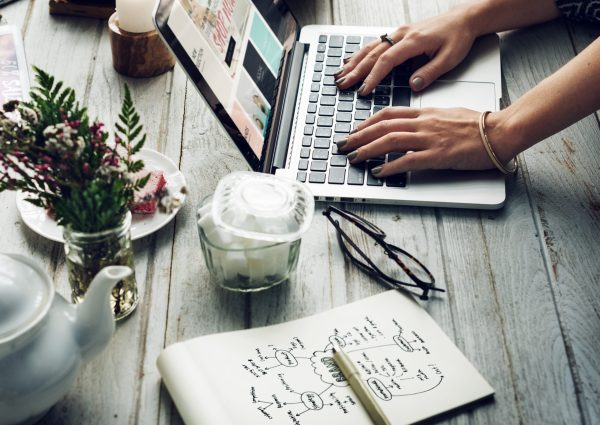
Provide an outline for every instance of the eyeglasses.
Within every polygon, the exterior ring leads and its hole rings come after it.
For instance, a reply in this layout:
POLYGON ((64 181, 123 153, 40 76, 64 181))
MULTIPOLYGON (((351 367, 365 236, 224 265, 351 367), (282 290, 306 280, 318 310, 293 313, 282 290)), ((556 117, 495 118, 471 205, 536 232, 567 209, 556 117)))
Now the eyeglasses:
POLYGON ((376 277, 394 289, 410 287, 417 288, 421 291, 420 299, 427 300, 430 290, 444 292, 446 290, 435 287, 435 279, 429 270, 416 258, 404 250, 385 241, 386 234, 379 227, 359 216, 333 206, 328 206, 323 213, 336 229, 339 243, 343 253, 355 265, 371 275, 376 277), (340 217, 355 226, 382 248, 385 254, 393 263, 389 261, 375 261, 365 253, 367 246, 360 247, 361 241, 353 240, 340 224, 340 217), (398 278, 403 272, 412 282, 403 281, 398 278), (334 218, 331 214, 336 214, 339 218, 334 218), (382 268, 386 269, 385 273, 382 268))

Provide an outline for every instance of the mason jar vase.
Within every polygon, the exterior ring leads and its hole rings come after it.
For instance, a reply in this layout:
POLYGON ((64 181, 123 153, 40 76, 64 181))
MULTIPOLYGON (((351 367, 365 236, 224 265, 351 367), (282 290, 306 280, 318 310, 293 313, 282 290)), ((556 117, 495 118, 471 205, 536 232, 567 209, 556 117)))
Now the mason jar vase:
MULTIPOLYGON (((85 294, 92 280, 100 270, 107 266, 116 265, 128 266, 135 271, 134 258, 130 232, 132 218, 131 213, 128 212, 118 227, 102 231, 90 233, 75 231, 66 226, 63 233, 65 242, 64 246, 72 299, 73 303, 80 303, 85 298, 85 294)), ((111 292, 111 307, 116 320, 124 318, 133 312, 138 303, 138 293, 135 272, 129 277, 118 282, 111 292)))

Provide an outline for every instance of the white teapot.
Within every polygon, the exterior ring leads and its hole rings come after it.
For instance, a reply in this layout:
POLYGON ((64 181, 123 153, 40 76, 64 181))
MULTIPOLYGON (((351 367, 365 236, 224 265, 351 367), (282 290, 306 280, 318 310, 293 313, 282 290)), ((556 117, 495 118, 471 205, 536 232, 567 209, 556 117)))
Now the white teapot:
POLYGON ((122 266, 107 267, 100 271, 91 284, 84 301, 78 305, 72 305, 55 293, 52 283, 43 270, 29 258, 20 255, 0 253, 0 425, 25 424, 36 422, 58 401, 64 396, 73 382, 80 366, 106 346, 112 336, 115 326, 109 300, 109 295, 114 285, 132 273, 130 268, 122 266))

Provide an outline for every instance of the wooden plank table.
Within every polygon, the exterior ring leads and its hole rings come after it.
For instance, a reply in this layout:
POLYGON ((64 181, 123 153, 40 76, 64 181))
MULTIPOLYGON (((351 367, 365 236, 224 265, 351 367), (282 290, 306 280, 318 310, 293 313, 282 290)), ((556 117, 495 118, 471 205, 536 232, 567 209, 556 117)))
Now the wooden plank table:
MULTIPOLYGON (((475 211, 429 208, 353 205, 345 206, 382 226, 393 240, 424 261, 448 292, 424 304, 429 312, 496 390, 495 401, 438 420, 456 423, 545 423, 600 424, 600 247, 600 128, 598 115, 592 115, 522 154, 519 174, 508 182, 508 201, 500 211, 475 211)), ((112 68, 106 21, 49 16, 47 1, 21 0, 0 9, 7 21, 22 28, 29 63, 42 67, 75 88, 93 115, 110 122, 119 109, 124 81, 130 85, 150 139, 146 146, 160 151, 176 161, 188 180, 190 192, 187 204, 172 223, 156 233, 135 243, 137 276, 142 300, 135 314, 119 326, 109 348, 81 370, 74 388, 44 417, 43 424, 160 424, 181 422, 154 365, 163 346, 200 335, 278 323, 312 314, 381 292, 385 288, 344 262, 333 230, 317 210, 313 224, 303 243, 297 280, 263 293, 242 296, 211 286, 201 253, 195 223, 195 208, 202 197, 212 192, 220 178, 231 171, 247 169, 245 162, 178 65, 172 72, 153 79, 133 80, 117 75, 112 68)), ((600 27, 558 21, 502 35, 504 101, 507 105, 570 59, 600 34, 600 27)), ((394 26, 434 16, 458 2, 451 0, 327 0, 296 1, 292 4, 302 23, 394 26)), ((12 192, 0 194, 0 223, 3 232, 2 251, 26 254, 43 264, 56 283, 58 292, 68 298, 69 292, 62 245, 44 239, 27 229, 19 218, 12 192)))

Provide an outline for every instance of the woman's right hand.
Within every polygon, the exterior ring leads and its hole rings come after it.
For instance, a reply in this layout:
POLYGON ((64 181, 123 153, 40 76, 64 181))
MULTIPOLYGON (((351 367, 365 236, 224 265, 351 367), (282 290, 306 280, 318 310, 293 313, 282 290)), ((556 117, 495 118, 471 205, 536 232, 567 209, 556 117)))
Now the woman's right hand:
POLYGON ((345 60, 345 64, 341 70, 336 76, 336 82, 340 90, 347 89, 363 82, 358 91, 359 95, 366 95, 372 92, 378 83, 398 65, 414 57, 424 54, 430 58, 429 62, 416 70, 410 78, 410 85, 413 91, 420 91, 427 87, 439 77, 456 66, 465 58, 478 34, 473 30, 469 17, 469 9, 467 5, 457 7, 442 15, 417 23, 400 27, 390 35, 395 44, 392 46, 387 42, 378 39, 368 44, 345 60))

